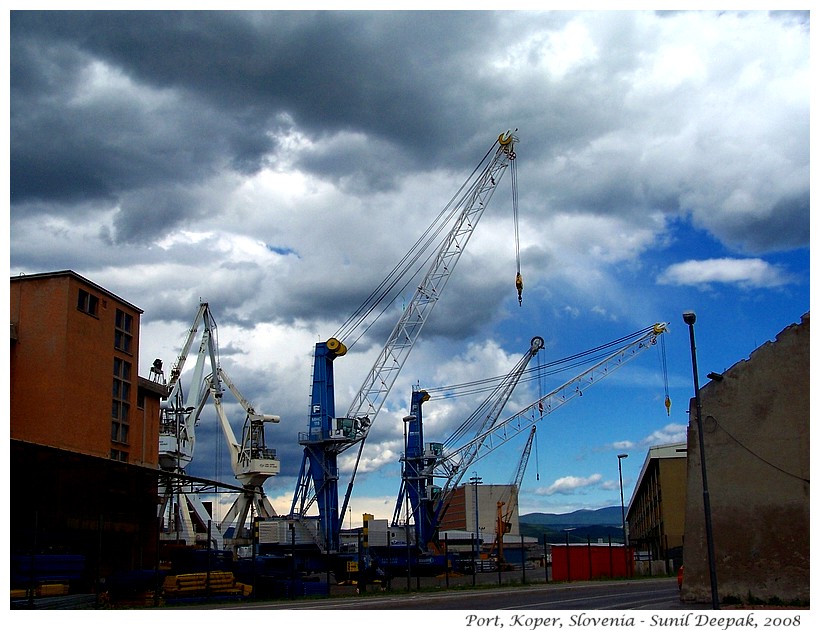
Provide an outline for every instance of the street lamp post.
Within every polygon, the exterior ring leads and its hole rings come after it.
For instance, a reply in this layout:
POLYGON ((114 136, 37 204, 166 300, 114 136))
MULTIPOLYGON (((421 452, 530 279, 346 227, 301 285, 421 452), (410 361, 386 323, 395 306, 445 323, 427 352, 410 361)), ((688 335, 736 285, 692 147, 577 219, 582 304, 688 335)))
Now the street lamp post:
POLYGON ((482 478, 478 476, 474 470, 473 476, 469 479, 474 487, 475 517, 476 549, 475 555, 474 574, 477 570, 478 561, 480 557, 479 520, 478 488, 478 487, 482 480, 482 478))
POLYGON ((685 311, 682 315, 684 321, 689 328, 690 345, 693 371, 696 418, 698 433, 703 494, 703 499, 709 569, 712 603, 713 609, 719 609, 714 548, 712 529, 710 500, 707 481, 706 466, 702 420, 702 408, 699 390, 699 385, 694 328, 696 314, 692 311, 685 311))
POLYGON ((622 460, 629 455, 625 453, 617 454, 619 473, 620 497, 621 502, 622 524, 623 536, 625 569, 626 573, 625 577, 629 577, 628 545, 627 533, 625 515, 622 473, 622 460))

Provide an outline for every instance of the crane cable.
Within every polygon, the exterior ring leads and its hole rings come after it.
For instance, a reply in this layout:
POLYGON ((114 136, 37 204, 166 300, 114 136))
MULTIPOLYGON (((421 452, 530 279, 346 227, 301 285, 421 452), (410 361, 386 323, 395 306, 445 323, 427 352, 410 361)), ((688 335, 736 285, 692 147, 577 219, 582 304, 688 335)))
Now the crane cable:
MULTIPOLYGON (((598 346, 554 361, 543 363, 539 355, 536 367, 529 367, 523 373, 519 383, 527 382, 546 376, 554 375, 559 373, 598 361, 614 347, 620 347, 652 330, 654 326, 650 326, 607 343, 598 346)), ((457 384, 423 388, 430 394, 430 400, 449 399, 496 389, 498 381, 508 378, 507 374, 457 384)))
MULTIPOLYGON (((533 437, 534 437, 536 457, 536 481, 540 481, 540 468, 538 452, 538 443, 537 430, 533 437)), ((543 389, 544 382, 543 377, 538 379, 538 391, 539 401, 544 398, 543 389)), ((542 363, 540 354, 536 357, 537 363, 537 367, 540 368, 542 363)), ((535 431, 537 425, 533 424, 533 430, 535 431)), ((543 413, 542 405, 539 410, 543 413)))
POLYGON ((665 336, 661 335, 660 338, 660 352, 661 368, 663 377, 665 398, 664 403, 667 410, 667 416, 671 415, 671 399, 669 394, 669 390, 667 366, 665 336))
MULTIPOLYGON (((489 390, 493 392, 465 419, 445 441, 444 445, 448 447, 455 444, 482 421, 486 419, 488 412, 496 402, 500 394, 511 377, 518 370, 514 368, 510 373, 469 383, 449 387, 425 388, 431 399, 438 398, 449 398, 489 390), (451 395, 446 394, 460 388, 467 388, 467 392, 451 395), (440 396, 433 396, 430 392, 438 392, 440 396)), ((540 360, 536 368, 528 368, 522 371, 518 381, 519 383, 542 377, 546 374, 552 374, 587 364, 600 359, 602 355, 609 354, 605 351, 614 346, 619 346, 652 330, 652 326, 589 350, 561 359, 541 365, 540 360), (551 371, 545 369, 560 366, 551 371), (529 374, 527 379, 522 378, 525 374, 529 374)), ((527 358, 525 357, 519 361, 518 365, 527 358)))
POLYGON ((344 341, 349 350, 366 332, 374 323, 370 322, 352 343, 345 339, 364 323, 366 319, 384 300, 386 304, 377 317, 376 321, 388 309, 392 301, 386 298, 391 295, 395 296, 393 290, 403 277, 409 277, 399 291, 405 290, 421 270, 420 260, 429 261, 437 251, 429 249, 434 242, 442 243, 439 237, 461 206, 455 202, 463 200, 465 188, 472 190, 477 185, 472 180, 492 153, 497 143, 494 143, 475 167, 472 172, 430 225, 390 272, 341 326, 333 336, 344 341), (424 257, 425 250, 430 252, 424 257))
POLYGON ((515 240, 516 274, 515 284, 518 295, 519 306, 522 306, 523 279, 521 273, 520 249, 519 226, 518 199, 517 172, 516 160, 511 160, 510 165, 512 192, 513 216, 515 240))

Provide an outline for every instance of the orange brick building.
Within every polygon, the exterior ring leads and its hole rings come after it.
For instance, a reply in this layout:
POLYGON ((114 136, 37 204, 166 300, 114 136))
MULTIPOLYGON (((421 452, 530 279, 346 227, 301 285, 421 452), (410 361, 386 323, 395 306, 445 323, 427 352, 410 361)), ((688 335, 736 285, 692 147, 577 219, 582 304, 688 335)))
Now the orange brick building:
POLYGON ((76 554, 85 558, 86 582, 113 572, 154 566, 156 556, 156 512, 157 506, 159 406, 166 387, 138 376, 140 318, 142 310, 71 270, 11 277, 10 281, 10 389, 11 557, 35 554, 76 554))
POLYGON ((11 373, 11 438, 85 454, 155 467, 158 462, 158 422, 160 389, 153 383, 138 376, 140 309, 71 271, 12 277, 10 285, 11 333, 10 369, 11 373))

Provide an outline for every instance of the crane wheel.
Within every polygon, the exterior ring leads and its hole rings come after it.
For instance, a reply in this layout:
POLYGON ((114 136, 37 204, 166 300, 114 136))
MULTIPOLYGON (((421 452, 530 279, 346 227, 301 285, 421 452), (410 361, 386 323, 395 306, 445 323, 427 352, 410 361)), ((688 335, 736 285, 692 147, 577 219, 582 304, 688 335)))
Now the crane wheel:
POLYGON ((506 138, 504 133, 501 133, 498 138, 498 141, 501 146, 505 146, 511 143, 513 139, 512 131, 507 131, 506 138))

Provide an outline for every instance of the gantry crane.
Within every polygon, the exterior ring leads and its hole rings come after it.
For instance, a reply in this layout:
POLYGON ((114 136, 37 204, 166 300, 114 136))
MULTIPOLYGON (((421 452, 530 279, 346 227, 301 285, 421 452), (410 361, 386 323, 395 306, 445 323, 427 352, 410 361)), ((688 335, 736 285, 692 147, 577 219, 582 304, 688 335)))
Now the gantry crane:
POLYGON ((329 551, 338 551, 340 520, 338 485, 339 473, 338 456, 354 446, 359 448, 341 508, 341 515, 346 511, 364 445, 371 427, 417 339, 421 329, 438 300, 464 249, 507 167, 514 164, 516 138, 511 131, 501 134, 472 175, 459 191, 464 191, 458 202, 452 206, 455 223, 441 243, 430 267, 407 305, 355 397, 346 415, 336 418, 333 362, 348 351, 343 336, 335 336, 315 346, 308 430, 299 434, 299 443, 305 448, 291 508, 291 518, 304 518, 314 503, 319 513, 319 544, 329 551))
MULTIPOLYGON (((413 516, 415 537, 419 551, 424 552, 434 537, 440 517, 441 499, 440 489, 433 485, 432 478, 426 471, 437 462, 443 453, 443 445, 435 444, 424 445, 422 406, 429 398, 427 391, 414 389, 412 393, 410 414, 405 417, 405 453, 402 458, 403 466, 401 486, 394 511, 392 526, 398 526, 402 509, 406 520, 413 516)), ((462 425, 463 429, 478 427, 474 432, 480 434, 490 429, 497 421, 530 362, 544 346, 544 339, 536 335, 530 342, 530 347, 513 368, 500 382, 479 407, 462 425)), ((467 458, 457 476, 456 483, 471 464, 472 458, 467 458)))
MULTIPOLYGON (((210 361, 211 371, 215 371, 218 365, 215 336, 217 328, 210 312, 208 303, 202 302, 199 306, 180 353, 170 372, 169 394, 161 407, 159 439, 159 464, 162 470, 173 474, 164 476, 160 490, 161 499, 158 512, 162 526, 161 537, 166 540, 172 540, 194 545, 197 541, 196 528, 205 529, 210 516, 190 483, 186 482, 185 475, 187 467, 193 459, 196 440, 196 428, 209 391, 205 383, 206 361, 210 361), (201 325, 203 328, 194 368, 187 388, 183 387, 182 372, 201 325)), ((159 374, 161 370, 161 362, 155 361, 152 372, 159 374)), ((211 545, 216 543, 212 538, 211 545)))
MULTIPOLYGON (((410 415, 406 418, 409 428, 403 475, 403 489, 410 487, 411 497, 418 497, 418 509, 414 506, 410 515, 415 521, 416 543, 421 551, 435 544, 439 525, 448 507, 453 492, 468 468, 504 444, 575 398, 583 395, 583 391, 640 355, 643 351, 655 345, 659 337, 668 330, 666 323, 657 323, 649 327, 598 348, 608 350, 617 343, 622 344, 592 366, 513 415, 485 429, 460 446, 447 450, 442 442, 425 443, 422 451, 418 446, 423 443, 422 404, 430 399, 428 393, 422 390, 414 391, 410 415), (442 487, 433 484, 436 478, 445 480, 442 487)), ((572 359, 594 352, 572 356, 572 359)), ((394 513, 394 524, 398 514, 394 513)))

